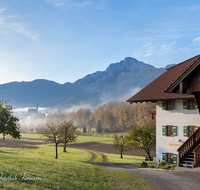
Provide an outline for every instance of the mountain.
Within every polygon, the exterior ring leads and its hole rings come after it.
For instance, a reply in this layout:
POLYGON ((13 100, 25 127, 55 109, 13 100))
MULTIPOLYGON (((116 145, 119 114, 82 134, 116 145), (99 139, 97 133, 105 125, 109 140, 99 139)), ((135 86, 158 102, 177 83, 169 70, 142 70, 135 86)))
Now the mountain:
POLYGON ((73 83, 68 82, 64 84, 60 84, 55 82, 42 79, 38 79, 30 82, 13 82, 0 85, 0 99, 9 99, 14 108, 35 106, 37 101, 39 102, 39 106, 48 107, 56 107, 61 109, 76 105, 87 104, 93 106, 97 106, 108 101, 124 97, 124 101, 131 96, 134 90, 136 91, 141 88, 142 88, 163 73, 168 68, 174 65, 169 65, 164 68, 156 68, 153 66, 139 61, 130 57, 128 57, 123 60, 119 62, 110 64, 105 71, 98 71, 94 73, 86 75, 84 78, 78 80, 73 83))

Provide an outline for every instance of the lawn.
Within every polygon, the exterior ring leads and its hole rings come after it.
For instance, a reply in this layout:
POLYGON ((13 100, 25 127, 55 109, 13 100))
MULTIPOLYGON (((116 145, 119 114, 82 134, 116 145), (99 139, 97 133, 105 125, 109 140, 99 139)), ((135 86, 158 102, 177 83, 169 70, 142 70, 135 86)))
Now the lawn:
MULTIPOLYGON (((140 164, 145 161, 145 157, 141 156, 135 156, 127 155, 123 155, 123 160, 120 156, 120 154, 114 154, 104 153, 102 154, 106 155, 108 160, 107 161, 111 163, 120 164, 140 164)), ((154 157, 154 161, 147 161, 147 163, 151 163, 152 164, 156 163, 156 159, 154 157)))
POLYGON ((51 145, 40 145, 38 149, 1 148, 0 151, 0 189, 35 189, 39 190, 52 189, 154 189, 154 187, 145 180, 142 176, 125 171, 118 171, 96 166, 88 162, 92 157, 92 154, 85 150, 67 148, 68 153, 63 153, 61 148, 57 149, 59 150, 58 159, 54 159, 55 155, 55 147, 51 145))
MULTIPOLYGON (((115 134, 108 134, 108 136, 107 138, 105 133, 102 137, 100 134, 97 134, 97 136, 90 136, 82 135, 78 136, 77 141, 74 143, 80 143, 91 142, 95 142, 108 144, 112 144, 113 142, 113 135, 115 134)), ((26 133, 22 133, 22 137, 29 138, 31 138, 40 139, 41 135, 42 134, 34 134, 26 133)))

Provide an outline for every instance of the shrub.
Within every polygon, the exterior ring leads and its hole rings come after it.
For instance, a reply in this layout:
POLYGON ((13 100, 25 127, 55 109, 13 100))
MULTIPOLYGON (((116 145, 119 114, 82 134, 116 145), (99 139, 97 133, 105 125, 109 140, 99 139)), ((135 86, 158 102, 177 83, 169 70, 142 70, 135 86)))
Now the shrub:
POLYGON ((111 131, 107 128, 104 128, 103 131, 105 133, 109 133, 111 131))
POLYGON ((144 168, 148 167, 148 164, 146 162, 142 162, 140 166, 140 168, 144 168))

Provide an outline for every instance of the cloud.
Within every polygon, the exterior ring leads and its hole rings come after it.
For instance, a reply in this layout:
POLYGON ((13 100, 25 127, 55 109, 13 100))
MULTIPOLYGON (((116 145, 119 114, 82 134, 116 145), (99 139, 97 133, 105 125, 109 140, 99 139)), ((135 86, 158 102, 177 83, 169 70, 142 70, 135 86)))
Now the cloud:
POLYGON ((10 15, 1 14, 6 10, 4 9, 0 9, 0 32, 4 34, 8 34, 7 30, 8 31, 11 31, 17 33, 18 33, 32 40, 33 40, 37 39, 38 35, 36 32, 31 31, 27 29, 26 25, 20 22, 15 21, 11 21, 12 18, 12 20, 16 19, 16 16, 10 15))
POLYGON ((196 37, 198 38, 193 39, 194 42, 200 42, 200 37, 196 37))
POLYGON ((68 0, 45 0, 45 2, 53 4, 55 7, 65 6, 74 7, 82 7, 90 4, 90 3, 89 1, 85 1, 78 3, 74 3, 74 1, 68 0))
POLYGON ((176 44, 176 42, 172 42, 168 44, 165 44, 161 45, 159 52, 159 55, 169 54, 172 53, 174 44, 176 44))

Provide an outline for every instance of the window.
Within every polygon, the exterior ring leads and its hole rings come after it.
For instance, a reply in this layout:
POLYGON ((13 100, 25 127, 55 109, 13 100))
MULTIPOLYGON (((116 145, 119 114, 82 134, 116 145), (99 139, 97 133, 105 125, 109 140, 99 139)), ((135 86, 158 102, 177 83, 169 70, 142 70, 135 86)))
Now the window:
POLYGON ((166 126, 166 136, 173 136, 173 126, 166 126))
POLYGON ((168 125, 166 126, 162 126, 162 135, 165 136, 177 136, 177 126, 168 125))
POLYGON ((177 164, 177 154, 169 153, 162 153, 162 160, 167 162, 170 163, 177 164))
POLYGON ((186 99, 188 100, 183 100, 183 109, 192 110, 193 110, 197 109, 197 105, 195 99, 186 99))
POLYGON ((165 110, 173 110, 174 108, 174 101, 172 100, 165 100, 167 101, 162 101, 162 109, 165 110))
POLYGON ((184 137, 189 137, 197 130, 199 126, 184 126, 183 129, 183 133, 184 137))

